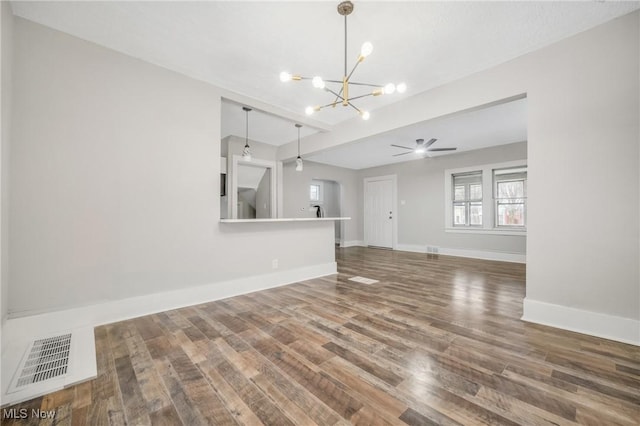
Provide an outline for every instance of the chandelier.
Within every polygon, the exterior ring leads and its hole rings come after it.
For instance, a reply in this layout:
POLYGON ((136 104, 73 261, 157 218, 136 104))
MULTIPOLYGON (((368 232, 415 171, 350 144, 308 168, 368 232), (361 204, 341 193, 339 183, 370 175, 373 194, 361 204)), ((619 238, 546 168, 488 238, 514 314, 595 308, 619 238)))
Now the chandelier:
POLYGON ((311 115, 327 107, 335 107, 339 104, 352 107, 365 120, 369 119, 370 113, 355 106, 351 101, 371 96, 389 95, 395 92, 402 93, 406 91, 407 87, 405 83, 401 83, 397 85, 390 83, 383 85, 371 84, 352 81, 351 78, 360 63, 368 56, 372 53, 373 46, 370 42, 366 42, 362 45, 360 53, 355 64, 349 73, 347 73, 347 16, 352 13, 354 7, 352 1, 343 1, 337 6, 338 13, 344 17, 344 73, 341 80, 333 79, 324 79, 320 76, 306 77, 292 74, 286 71, 280 72, 280 80, 283 82, 307 80, 311 80, 312 86, 318 89, 321 89, 331 94, 334 100, 326 105, 308 106, 305 111, 307 115, 311 115), (350 96, 350 86, 355 86, 373 89, 366 93, 354 96, 350 96), (335 85, 333 89, 328 85, 335 85))

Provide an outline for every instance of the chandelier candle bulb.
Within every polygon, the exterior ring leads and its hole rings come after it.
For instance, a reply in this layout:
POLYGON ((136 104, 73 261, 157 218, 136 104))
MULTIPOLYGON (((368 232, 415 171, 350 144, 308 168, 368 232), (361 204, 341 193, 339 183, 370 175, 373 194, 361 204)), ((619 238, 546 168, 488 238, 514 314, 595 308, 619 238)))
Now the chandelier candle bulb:
POLYGON ((325 87, 325 83, 320 76, 314 76, 312 80, 312 84, 315 88, 324 89, 325 87))
POLYGON ((388 84, 384 86, 384 94, 392 94, 395 92, 396 88, 396 86, 392 83, 388 83, 388 84))
POLYGON ((359 55, 358 60, 359 64, 361 62, 372 53, 373 49, 373 45, 369 42, 364 42, 361 48, 360 57, 359 55))

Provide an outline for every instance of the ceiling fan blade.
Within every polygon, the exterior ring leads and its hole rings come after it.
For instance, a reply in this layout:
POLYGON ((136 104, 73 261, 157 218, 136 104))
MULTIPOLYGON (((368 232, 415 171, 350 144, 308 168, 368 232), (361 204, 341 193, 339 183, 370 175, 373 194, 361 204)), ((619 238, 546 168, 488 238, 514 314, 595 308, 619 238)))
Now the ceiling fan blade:
POLYGON ((412 151, 408 152, 397 154, 392 155, 394 156, 400 156, 410 154, 414 152, 412 151))
POLYGON ((425 148, 429 148, 431 145, 437 141, 437 138, 433 138, 431 139, 424 144, 425 148))
POLYGON ((411 148, 403 146, 392 144, 390 145, 396 147, 397 147, 410 150, 413 151, 414 149, 415 148, 411 148))
POLYGON ((448 151, 454 151, 458 149, 456 148, 431 148, 433 149, 428 149, 429 152, 448 151))

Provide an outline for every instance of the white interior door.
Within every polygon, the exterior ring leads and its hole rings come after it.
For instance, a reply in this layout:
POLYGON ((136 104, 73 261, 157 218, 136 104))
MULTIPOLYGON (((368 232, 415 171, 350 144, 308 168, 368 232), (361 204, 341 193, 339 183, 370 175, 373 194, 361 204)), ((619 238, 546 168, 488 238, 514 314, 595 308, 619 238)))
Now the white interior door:
POLYGON ((388 178, 371 178, 365 180, 364 224, 365 236, 365 244, 371 246, 393 248, 394 222, 395 218, 394 203, 394 179, 390 177, 388 178))

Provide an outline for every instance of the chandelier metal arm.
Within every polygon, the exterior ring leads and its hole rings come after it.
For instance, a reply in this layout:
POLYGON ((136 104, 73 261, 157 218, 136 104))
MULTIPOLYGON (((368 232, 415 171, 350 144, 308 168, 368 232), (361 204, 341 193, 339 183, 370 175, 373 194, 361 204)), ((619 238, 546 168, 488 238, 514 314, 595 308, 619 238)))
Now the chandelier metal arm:
POLYGON ((355 100, 371 96, 374 96, 374 93, 369 93, 367 94, 366 94, 354 97, 349 98, 349 101, 355 100))
POLYGON ((342 101, 346 99, 344 98, 343 98, 341 94, 342 90, 341 89, 340 93, 336 93, 336 92, 326 87, 325 86, 325 90, 330 93, 336 96, 336 100, 334 102, 335 104, 338 100, 338 99, 342 101))
POLYGON ((369 87, 380 88, 384 86, 380 85, 367 83, 353 82, 350 81, 349 83, 350 85, 367 86, 369 87))
POLYGON ((352 102, 348 102, 348 105, 352 107, 354 109, 360 114, 362 114, 362 111, 351 103, 352 102))
MULTIPOLYGON (((355 64, 351 71, 346 77, 347 82, 351 83, 350 82, 350 79, 353 73, 354 73, 361 61, 359 59, 355 64)), ((345 66, 346 68, 346 63, 345 66)), ((346 76, 346 71, 345 74, 346 76)))

